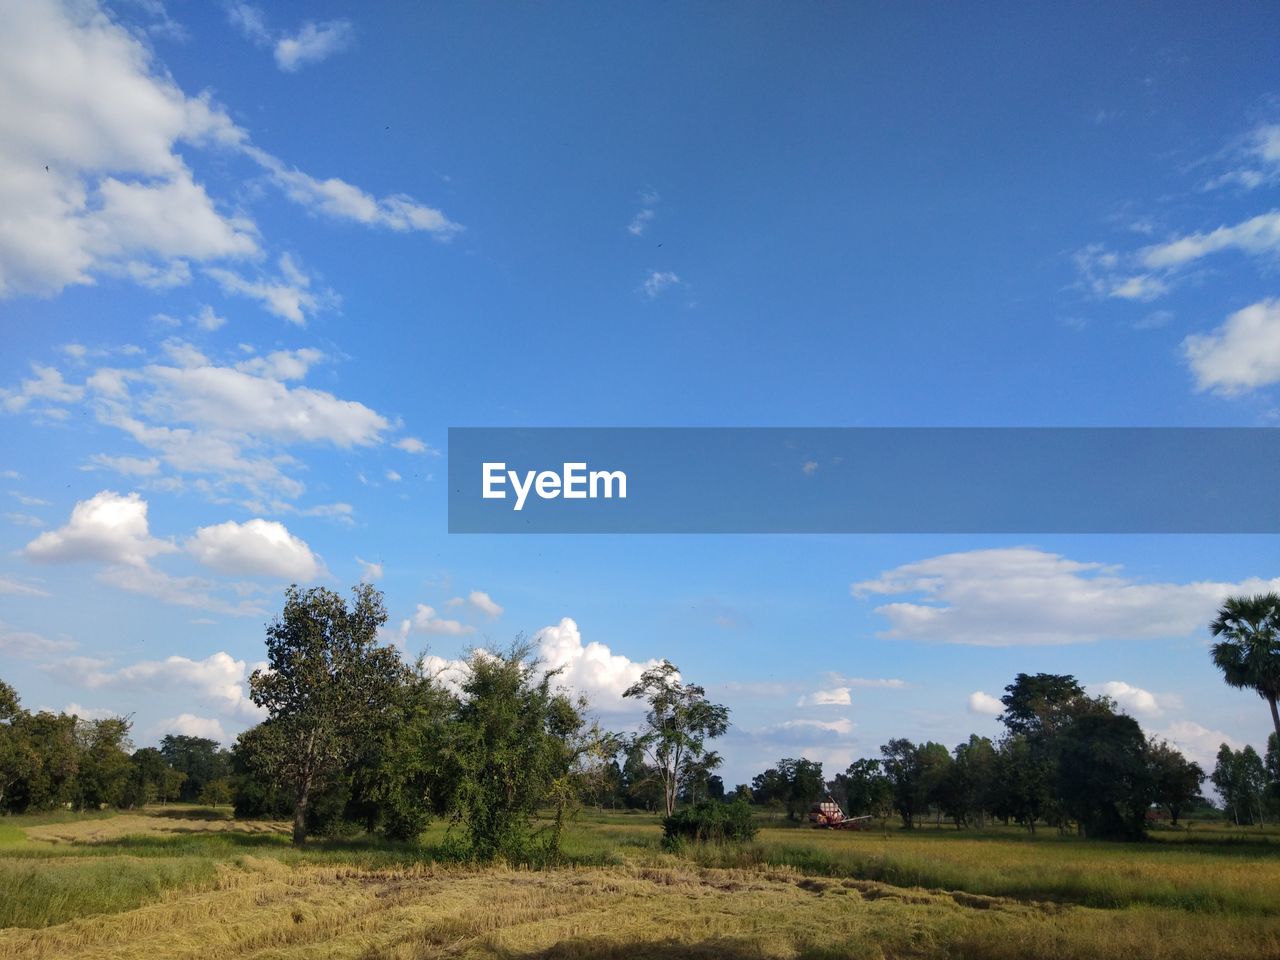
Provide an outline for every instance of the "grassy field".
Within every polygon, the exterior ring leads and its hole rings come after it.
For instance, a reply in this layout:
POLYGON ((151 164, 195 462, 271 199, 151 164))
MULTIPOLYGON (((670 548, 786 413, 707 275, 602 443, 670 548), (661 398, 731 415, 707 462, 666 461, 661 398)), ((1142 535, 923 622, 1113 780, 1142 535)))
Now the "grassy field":
POLYGON ((1161 831, 1146 845, 1113 845, 997 827, 986 833, 884 829, 849 834, 767 825, 752 846, 665 853, 655 817, 595 813, 580 817, 567 841, 570 866, 546 871, 462 867, 432 859, 444 827, 433 827, 420 848, 357 840, 315 842, 300 852, 290 847, 285 824, 231 821, 223 812, 173 807, 115 816, 8 818, 0 822, 0 958, 409 958, 448 956, 498 958, 853 957, 1085 958, 1280 957, 1280 832, 1200 824, 1187 831, 1161 831))

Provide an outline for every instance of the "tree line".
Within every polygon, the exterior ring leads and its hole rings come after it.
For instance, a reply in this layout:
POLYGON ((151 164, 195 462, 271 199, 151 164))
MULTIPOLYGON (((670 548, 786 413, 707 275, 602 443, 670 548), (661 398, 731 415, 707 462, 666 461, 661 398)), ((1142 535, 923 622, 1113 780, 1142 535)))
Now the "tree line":
MULTIPOLYGON (((712 742, 728 731, 730 713, 667 661, 649 670, 623 694, 647 705, 638 733, 609 733, 590 719, 588 702, 559 688, 557 671, 544 669, 520 639, 503 651, 474 651, 452 683, 378 642, 387 614, 380 591, 361 584, 348 601, 326 588, 289 588, 281 614, 266 628, 267 666, 250 677, 250 695, 267 719, 242 734, 229 752, 206 738, 170 735, 156 748, 132 749, 128 716, 93 720, 22 709, 14 690, 0 680, 0 812, 135 806, 176 800, 234 804, 236 815, 290 818, 295 842, 358 828, 395 840, 415 840, 433 817, 448 820, 447 842, 458 857, 526 861, 558 858, 565 822, 579 804, 636 807, 663 813, 675 830, 677 806, 705 809, 708 824, 741 823, 713 806, 728 799, 779 810, 798 821, 828 791, 852 815, 899 816, 907 830, 928 819, 981 828, 990 820, 1076 829, 1089 837, 1140 839, 1154 806, 1175 822, 1202 799, 1205 772, 1167 743, 1148 738, 1108 697, 1090 697, 1072 675, 1018 674, 1001 699, 1003 735, 995 741, 975 735, 957 746, 895 738, 828 781, 816 760, 786 758, 727 795, 712 742)), ((1257 691, 1275 712, 1280 689, 1279 596, 1229 599, 1215 620, 1213 658, 1229 684, 1257 691)), ((1273 735, 1265 756, 1223 745, 1211 780, 1237 824, 1263 821, 1280 807, 1280 750, 1273 735)))

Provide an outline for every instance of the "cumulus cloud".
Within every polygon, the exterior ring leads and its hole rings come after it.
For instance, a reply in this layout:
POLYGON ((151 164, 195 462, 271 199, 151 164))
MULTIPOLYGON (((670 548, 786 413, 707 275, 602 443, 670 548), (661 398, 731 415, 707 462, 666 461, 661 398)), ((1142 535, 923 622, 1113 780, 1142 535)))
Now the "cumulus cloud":
POLYGON ((9 408, 24 409, 32 396, 56 394, 64 402, 83 402, 99 423, 119 430, 149 455, 99 454, 91 456, 86 467, 105 469, 158 484, 164 471, 197 477, 202 492, 214 493, 232 485, 244 487, 255 499, 297 498, 304 490, 303 484, 285 471, 297 462, 286 452, 289 446, 319 444, 348 449, 381 444, 390 425, 387 418, 361 403, 297 383, 326 356, 316 349, 281 350, 227 364, 215 362, 185 340, 170 339, 162 346, 169 362, 140 362, 137 366, 100 367, 81 384, 68 383, 56 369, 39 367, 39 376, 1 394, 9 408))
POLYGON ((1243 744, 1234 738, 1219 730, 1209 729, 1198 723, 1190 720, 1181 720, 1172 723, 1167 727, 1153 731, 1155 737, 1169 741, 1190 759, 1200 764, 1206 772, 1211 772, 1215 765, 1217 752, 1222 744, 1226 744, 1234 749, 1241 749, 1243 744))
POLYGON ((476 590, 472 590, 468 596, 468 601, 472 606, 491 618, 496 618, 502 615, 504 608, 493 600, 487 592, 476 590))
MULTIPOLYGON (((121 277, 151 288, 189 284, 193 264, 212 268, 225 290, 255 297, 276 314, 296 322, 335 298, 282 271, 282 278, 250 277, 225 266, 259 258, 265 249, 257 225, 246 211, 213 195, 188 164, 209 150, 247 157, 288 197, 312 211, 348 221, 448 236, 461 229, 441 213, 401 193, 378 199, 339 179, 318 180, 254 146, 249 135, 209 95, 187 96, 146 43, 93 0, 8 2, 0 40, 0 297, 23 293, 52 295, 69 285, 94 283, 101 276, 121 277)), ((272 34, 257 8, 235 3, 231 18, 248 34, 274 47, 277 62, 288 71, 320 60, 349 44, 352 33, 348 22, 306 23, 292 33, 272 34)))
POLYGON ((259 250, 255 227, 246 217, 220 209, 193 176, 176 149, 177 143, 199 144, 224 140, 233 128, 223 112, 204 99, 186 97, 166 73, 155 66, 148 47, 92 3, 45 2, 10 3, 0 41, 0 295, 56 292, 68 284, 92 283, 95 274, 110 273, 152 282, 182 271, 186 259, 240 258, 259 250))
POLYGON ((112 670, 107 661, 92 658, 72 657, 45 668, 86 689, 108 689, 126 691, 133 695, 158 692, 186 691, 229 716, 260 719, 264 713, 248 697, 248 679, 255 666, 221 651, 200 660, 175 655, 162 660, 143 660, 112 670))
POLYGON ((212 717, 203 717, 184 712, 177 716, 162 720, 153 726, 153 730, 156 736, 170 734, 211 739, 223 744, 229 739, 219 719, 212 717))
POLYGON ((1004 712, 1004 705, 998 698, 981 691, 975 691, 968 696, 968 711, 973 714, 989 717, 996 717, 1004 712))
POLYGON ((1144 718, 1158 717, 1164 714, 1166 705, 1172 699, 1167 695, 1158 695, 1123 681, 1108 681, 1100 684, 1088 684, 1089 689, 1111 698, 1125 712, 1144 718))
POLYGON ((150 536, 147 517, 148 505, 136 492, 124 495, 105 489, 89 499, 77 503, 67 524, 55 530, 43 533, 26 545, 24 552, 27 558, 37 563, 59 563, 93 561, 137 567, 145 566, 151 557, 176 550, 174 544, 150 536))
POLYGON ((306 21, 296 32, 281 37, 275 45, 274 54, 278 66, 285 72, 295 72, 303 66, 320 62, 332 55, 348 48, 354 39, 354 30, 348 20, 336 20, 318 24, 306 21))
POLYGON ((257 604, 245 599, 229 601, 215 595, 213 583, 196 577, 174 577, 150 565, 152 558, 179 550, 171 541, 153 537, 149 530, 147 502, 136 492, 125 495, 107 490, 76 504, 68 522, 58 529, 43 533, 26 545, 23 553, 29 560, 39 563, 95 563, 101 566, 95 577, 101 582, 125 591, 147 595, 170 603, 245 616, 264 612, 257 604))
POLYGON ((1200 630, 1226 595, 1280 590, 1280 579, 1253 578, 1235 583, 1204 581, 1185 583, 1147 582, 1123 575, 1121 567, 1095 562, 1081 562, 1026 546, 947 554, 904 565, 850 587, 853 597, 896 596, 907 598, 879 606, 875 610, 889 622, 886 638, 988 646, 1005 646, 1086 643, 1104 639, 1187 637, 1200 630))
POLYGON ((413 454, 425 454, 438 455, 440 452, 432 448, 421 440, 415 437, 406 437, 394 442, 393 446, 405 452, 413 454))
POLYGON ((321 570, 320 564, 308 545, 279 522, 256 518, 243 523, 231 521, 200 528, 186 544, 186 549, 204 565, 219 572, 238 575, 263 575, 298 581, 313 580, 321 570))
POLYGON ((430 634, 449 635, 457 636, 475 633, 475 627, 463 623, 457 620, 442 618, 433 607, 425 604, 418 604, 412 620, 412 628, 417 631, 430 634))
POLYGON ((375 583, 383 577, 384 571, 382 563, 366 561, 357 556, 355 558, 361 569, 360 581, 367 583, 375 583))
POLYGON ((560 669, 559 682, 573 691, 586 695, 596 710, 617 712, 638 710, 637 703, 623 699, 622 693, 640 678, 645 670, 660 665, 660 660, 634 661, 623 655, 613 653, 608 646, 595 641, 584 644, 579 627, 572 618, 563 618, 559 623, 542 628, 533 637, 538 653, 548 669, 560 669))
POLYGON ((1182 346, 1184 355, 1195 377, 1197 391, 1212 391, 1226 395, 1234 395, 1280 381, 1280 299, 1268 299, 1250 305, 1230 315, 1224 323, 1211 333, 1185 337, 1182 346))
POLYGON ((801 696, 797 702, 797 706, 801 707, 810 706, 840 705, 848 705, 852 704, 851 689, 846 686, 823 690, 816 690, 811 693, 801 696))

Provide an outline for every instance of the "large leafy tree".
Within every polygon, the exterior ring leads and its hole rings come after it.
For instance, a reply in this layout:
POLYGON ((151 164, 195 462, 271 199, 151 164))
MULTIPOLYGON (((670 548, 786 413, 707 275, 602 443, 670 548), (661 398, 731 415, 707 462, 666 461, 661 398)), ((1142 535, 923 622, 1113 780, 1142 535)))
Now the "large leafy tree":
POLYGON ((691 771, 707 755, 707 741, 723 735, 729 727, 729 708, 709 701, 703 687, 683 682, 675 665, 665 659, 661 664, 644 672, 639 680, 624 692, 624 697, 646 700, 649 705, 644 729, 637 738, 637 744, 649 759, 655 775, 661 784, 666 815, 671 816, 685 780, 691 771))
POLYGON ((312 796, 339 775, 358 748, 364 735, 394 708, 396 689, 404 682, 409 670, 394 648, 378 645, 378 630, 388 619, 381 592, 365 583, 353 589, 353 601, 349 607, 341 595, 324 588, 301 589, 295 585, 288 588, 283 612, 267 629, 267 669, 255 671, 250 680, 252 701, 269 712, 256 741, 254 756, 260 768, 291 789, 294 806, 293 842, 303 844, 307 834, 307 815, 312 796))
POLYGON ((1112 714, 1090 714, 1076 718, 1061 734, 1058 752, 1058 791, 1068 812, 1077 820, 1086 836, 1103 839, 1136 840, 1145 837, 1145 817, 1154 795, 1147 742, 1138 723, 1129 716, 1112 714))
POLYGON ((174 769, 187 775, 181 786, 181 799, 185 801, 196 801, 206 785, 210 780, 225 778, 230 770, 230 756, 214 739, 185 735, 169 734, 161 740, 159 751, 165 762, 174 769))
POLYGON ((1280 737, 1280 593, 1272 592, 1250 596, 1227 597, 1210 626, 1211 634, 1220 640, 1212 646, 1211 654, 1214 664, 1220 669, 1227 684, 1240 689, 1252 689, 1268 703, 1276 733, 1280 737))
POLYGON ((1176 826, 1183 811, 1200 799, 1200 789, 1207 776, 1199 764, 1191 761, 1165 741, 1157 741, 1153 739, 1148 749, 1154 792, 1154 801, 1166 809, 1169 814, 1172 824, 1176 826))
POLYGON ((464 829, 468 855, 480 861, 501 857, 517 863, 543 856, 556 859, 567 787, 565 783, 585 751, 583 706, 552 687, 557 671, 544 671, 527 644, 519 641, 508 650, 496 654, 480 651, 471 654, 461 686, 462 699, 443 749, 442 768, 443 802, 464 829), (549 803, 557 807, 556 821, 542 849, 535 848, 532 820, 539 807, 549 803))

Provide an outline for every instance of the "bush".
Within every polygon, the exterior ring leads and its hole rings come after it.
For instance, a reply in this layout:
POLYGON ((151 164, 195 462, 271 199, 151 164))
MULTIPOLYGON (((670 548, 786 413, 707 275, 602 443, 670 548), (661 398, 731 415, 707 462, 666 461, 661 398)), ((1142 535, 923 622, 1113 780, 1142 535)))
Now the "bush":
POLYGON ((664 837, 670 848, 678 848, 681 841, 722 843, 729 842, 746 842, 754 838, 757 829, 751 818, 750 809, 744 800, 740 799, 730 803, 713 800, 705 800, 677 812, 663 821, 664 837))

